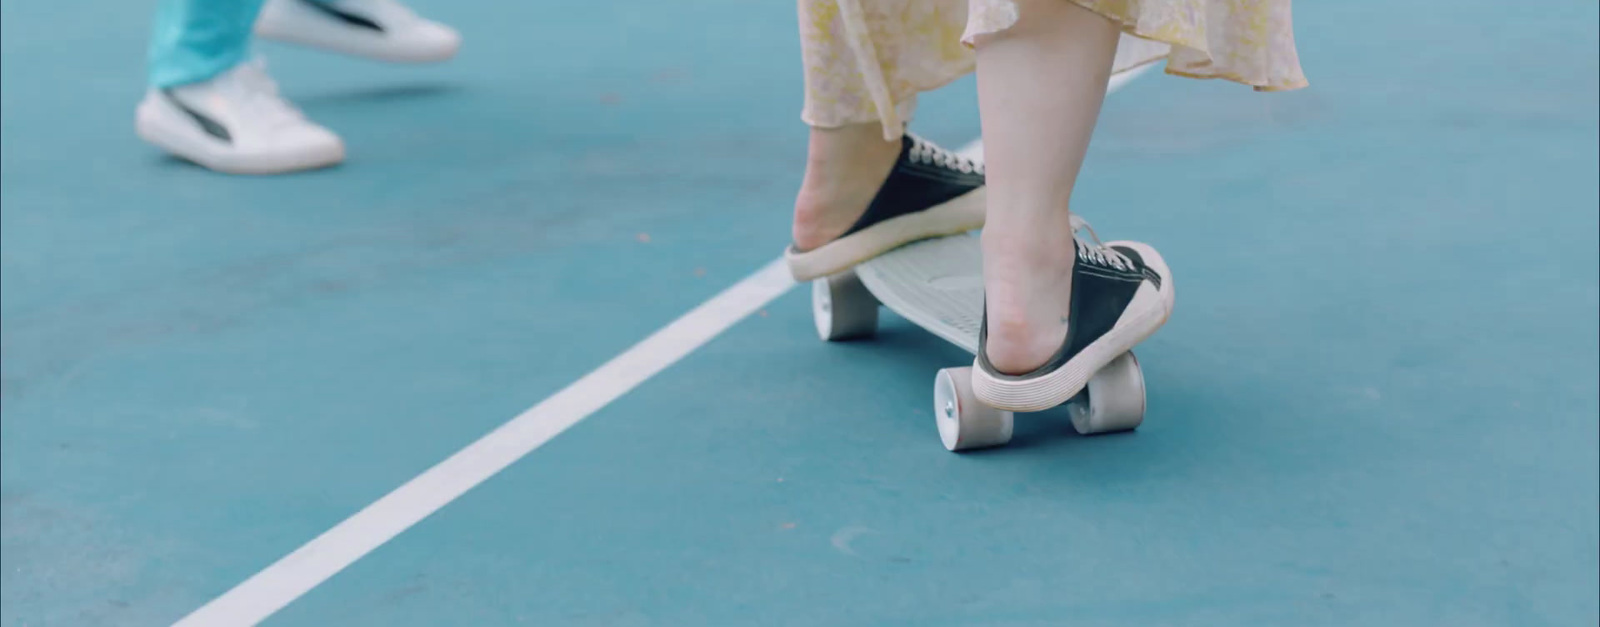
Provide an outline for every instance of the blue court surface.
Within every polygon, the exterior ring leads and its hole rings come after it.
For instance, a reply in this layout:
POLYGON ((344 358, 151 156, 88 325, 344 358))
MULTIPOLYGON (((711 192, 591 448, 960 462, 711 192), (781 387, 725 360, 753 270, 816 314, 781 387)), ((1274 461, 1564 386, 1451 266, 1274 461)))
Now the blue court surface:
MULTIPOLYGON (((219 175, 162 156, 132 134, 152 2, 3 2, 3 625, 19 626, 262 624, 327 626, 656 625, 1207 625, 1586 626, 1600 621, 1600 399, 1596 3, 1546 3, 1534 11, 1500 2, 1303 2, 1294 7, 1300 50, 1312 87, 1282 95, 1147 72, 1110 95, 1075 202, 1104 238, 1151 241, 1174 267, 1179 302, 1172 321, 1138 350, 1149 381, 1149 415, 1137 433, 1080 438, 1060 411, 1020 417, 1011 447, 960 455, 940 447, 930 405, 934 372, 971 357, 889 313, 876 341, 826 344, 815 336, 806 286, 792 286, 778 265, 805 150, 795 6, 781 2, 416 2, 420 11, 461 28, 463 53, 443 66, 395 67, 267 43, 260 46, 288 97, 348 141, 350 160, 332 170, 267 179, 219 175)), ((954 148, 980 135, 972 78, 926 97, 912 129, 954 148)))

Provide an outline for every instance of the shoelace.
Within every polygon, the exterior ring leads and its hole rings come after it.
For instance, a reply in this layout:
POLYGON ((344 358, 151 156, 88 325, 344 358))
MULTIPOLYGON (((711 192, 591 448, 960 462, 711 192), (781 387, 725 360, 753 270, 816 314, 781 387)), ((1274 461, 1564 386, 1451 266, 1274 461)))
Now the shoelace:
POLYGON ((303 119, 303 112, 280 97, 277 83, 267 74, 265 61, 259 58, 254 58, 244 63, 229 75, 229 88, 239 97, 243 105, 263 123, 272 126, 297 122, 303 119))
POLYGON ((1080 259, 1119 270, 1124 271, 1135 269, 1132 260, 1120 252, 1103 244, 1092 227, 1085 219, 1074 213, 1070 217, 1070 222, 1074 232, 1074 238, 1078 244, 1077 254, 1080 259), (1082 238, 1082 232, 1087 232, 1090 239, 1082 238))
POLYGON ((984 174, 984 165, 980 162, 964 157, 930 143, 912 134, 913 143, 909 157, 914 162, 924 162, 959 170, 964 173, 984 174))

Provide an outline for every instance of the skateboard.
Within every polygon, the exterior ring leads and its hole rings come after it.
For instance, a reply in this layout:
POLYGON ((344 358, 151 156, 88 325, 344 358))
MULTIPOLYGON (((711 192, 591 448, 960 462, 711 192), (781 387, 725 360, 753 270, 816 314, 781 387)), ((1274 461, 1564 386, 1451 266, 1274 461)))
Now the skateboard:
MULTIPOLYGON (((813 312, 818 334, 825 342, 868 338, 876 332, 880 304, 936 336, 976 356, 983 308, 982 254, 977 231, 911 242, 839 274, 812 281, 813 312)), ((1131 431, 1142 423, 1146 406, 1144 378, 1137 359, 1130 350, 1109 363, 1092 377, 1083 391, 1065 403, 1075 430, 1084 435, 1131 431)), ((1011 441, 1014 413, 981 404, 971 390, 969 366, 943 368, 936 373, 934 389, 934 412, 941 440, 950 452, 1002 446, 1011 441)))

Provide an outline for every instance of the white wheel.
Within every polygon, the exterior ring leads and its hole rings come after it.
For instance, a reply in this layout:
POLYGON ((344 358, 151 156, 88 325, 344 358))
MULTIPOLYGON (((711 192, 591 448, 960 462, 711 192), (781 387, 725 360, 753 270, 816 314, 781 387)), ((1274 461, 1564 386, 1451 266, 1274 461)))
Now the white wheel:
POLYGON ((1127 352, 1112 361, 1090 379, 1084 393, 1070 401, 1068 407, 1074 428, 1081 434, 1087 435, 1135 430, 1142 422, 1146 406, 1145 386, 1141 368, 1132 352, 1127 352))
POLYGON ((865 287, 853 271, 848 270, 838 274, 813 280, 812 287, 813 314, 819 337, 825 341, 837 341, 868 337, 874 334, 877 327, 879 303, 865 287))
POLYGON ((934 394, 936 419, 941 440, 949 451, 960 451, 1008 444, 1013 434, 1013 412, 988 407, 977 400, 970 386, 971 367, 941 369, 937 374, 934 394))

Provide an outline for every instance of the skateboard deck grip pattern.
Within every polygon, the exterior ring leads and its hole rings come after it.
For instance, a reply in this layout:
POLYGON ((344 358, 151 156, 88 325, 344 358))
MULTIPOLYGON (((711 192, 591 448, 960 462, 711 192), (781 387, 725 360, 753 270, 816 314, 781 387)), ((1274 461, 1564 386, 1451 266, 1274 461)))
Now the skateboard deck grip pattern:
POLYGON ((856 272, 862 283, 886 307, 924 329, 976 355, 984 300, 981 241, 975 232, 910 243, 859 265, 856 272))

